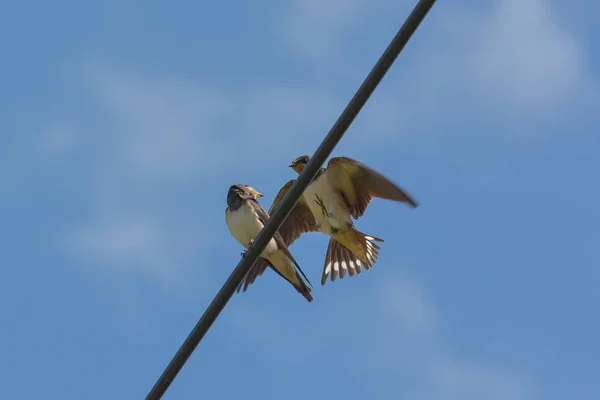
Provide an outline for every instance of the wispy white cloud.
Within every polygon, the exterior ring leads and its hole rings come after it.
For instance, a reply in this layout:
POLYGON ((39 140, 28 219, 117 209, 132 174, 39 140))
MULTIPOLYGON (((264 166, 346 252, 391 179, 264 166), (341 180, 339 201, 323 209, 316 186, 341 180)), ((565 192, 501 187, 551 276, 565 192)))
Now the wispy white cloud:
POLYGON ((73 151, 75 151, 78 145, 78 139, 79 139, 76 127, 65 121, 54 121, 38 134, 34 143, 37 148, 37 154, 45 159, 58 159, 63 158, 73 151))
MULTIPOLYGON (((526 369, 516 365, 503 365, 494 361, 467 357, 447 342, 444 333, 444 327, 429 293, 417 278, 405 272, 390 272, 382 264, 377 270, 379 284, 375 286, 361 286, 360 303, 354 303, 349 307, 322 295, 318 300, 318 307, 313 310, 314 319, 303 325, 317 327, 314 338, 304 329, 296 329, 291 321, 282 321, 282 315, 274 316, 269 309, 252 308, 236 305, 225 320, 237 334, 244 333, 248 339, 261 347, 261 353, 280 363, 290 362, 289 355, 282 351, 286 343, 294 342, 296 354, 303 354, 308 361, 328 351, 335 352, 336 375, 343 372, 355 377, 374 397, 384 399, 406 398, 413 400, 455 399, 466 400, 492 399, 533 400, 538 396, 535 380, 526 369), (398 381, 403 376, 401 388, 391 391, 389 383, 398 381)), ((348 284, 344 281, 335 284, 348 284)))
POLYGON ((504 102, 517 107, 543 107, 563 104, 574 96, 586 78, 581 43, 559 20, 560 13, 546 0, 504 0, 497 3, 484 17, 477 26, 473 36, 474 46, 471 68, 476 82, 483 94, 495 96, 504 102))
POLYGON ((216 88, 191 81, 151 74, 146 71, 134 71, 114 66, 108 63, 87 64, 84 69, 79 83, 85 85, 91 98, 101 112, 105 113, 107 122, 106 131, 97 133, 108 137, 115 147, 112 151, 115 161, 124 173, 143 179, 174 180, 186 180, 209 173, 208 164, 218 167, 227 160, 220 151, 230 142, 220 129, 232 106, 230 98, 216 88))
POLYGON ((185 251, 190 251, 184 246, 180 246, 179 240, 185 235, 170 236, 174 233, 180 233, 162 225, 160 219, 147 215, 103 215, 103 219, 96 216, 82 227, 74 231, 66 238, 74 250, 81 255, 85 255, 83 265, 89 265, 91 260, 92 267, 100 265, 113 268, 117 273, 124 274, 131 272, 142 271, 163 283, 170 286, 183 279, 181 268, 182 261, 180 254, 185 251))
MULTIPOLYGON (((487 109, 486 117, 505 119, 508 113, 519 116, 525 113, 539 112, 548 120, 550 111, 560 111, 558 107, 573 103, 592 102, 587 86, 596 86, 597 77, 593 77, 588 70, 582 42, 560 19, 561 13, 554 4, 546 0, 501 0, 486 8, 474 8, 465 3, 449 6, 438 4, 419 29, 410 45, 419 42, 420 46, 409 50, 411 56, 402 55, 394 67, 401 75, 392 74, 393 82, 387 77, 385 93, 387 105, 398 102, 397 109, 404 110, 403 115, 418 121, 430 110, 435 110, 438 119, 454 118, 474 107, 487 109), (386 95, 393 87, 401 88, 404 94, 386 95)), ((389 24, 389 15, 407 16, 414 4, 404 3, 400 4, 382 0, 373 2, 353 0, 347 8, 337 1, 314 3, 292 3, 288 14, 283 14, 281 24, 289 31, 290 45, 299 57, 309 62, 327 56, 344 60, 335 66, 352 71, 356 63, 363 65, 364 48, 344 45, 355 40, 353 29, 363 26, 375 27, 379 23, 389 24)), ((398 113, 387 113, 388 120, 398 113)), ((345 77, 345 71, 340 71, 338 76, 345 77)), ((381 88, 374 97, 383 95, 381 88)), ((404 19, 397 18, 396 26, 404 19)), ((403 118, 395 118, 394 122, 399 122, 403 118)))
MULTIPOLYGON (((85 111, 64 110, 37 137, 37 151, 46 159, 72 158, 77 160, 75 173, 80 184, 79 195, 85 199, 83 219, 67 233, 63 247, 69 247, 83 265, 89 264, 122 274, 139 274, 165 289, 183 282, 194 255, 215 250, 206 238, 212 236, 215 224, 224 229, 220 212, 215 214, 215 207, 223 207, 223 192, 230 183, 222 183, 231 177, 236 180, 254 175, 248 165, 257 173, 269 171, 276 165, 285 165, 298 154, 280 152, 281 146, 292 142, 305 153, 314 149, 323 133, 323 129, 313 129, 318 125, 327 126, 337 99, 330 92, 315 87, 264 82, 234 89, 122 67, 106 62, 85 63, 82 68, 70 71, 65 86, 74 88, 86 101, 85 111)), ((66 162, 53 167, 71 169, 76 163, 66 162)))
POLYGON ((539 397, 531 377, 513 368, 509 369, 483 362, 467 361, 447 356, 443 359, 439 359, 433 363, 430 371, 428 386, 415 391, 415 398, 432 400, 437 398, 452 399, 480 399, 501 400, 505 399, 516 400, 532 400, 539 397))
POLYGON ((119 276, 135 274, 164 289, 176 287, 186 281, 192 258, 208 244, 204 239, 208 231, 201 219, 207 215, 200 209, 198 213, 189 212, 190 186, 201 184, 229 159, 222 156, 228 140, 217 125, 226 119, 226 106, 220 94, 207 86, 141 73, 131 73, 126 69, 113 67, 110 63, 85 64, 65 85, 77 88, 77 92, 82 93, 87 105, 84 111, 65 111, 57 116, 58 123, 51 123, 38 140, 39 148, 44 156, 66 157, 67 152, 78 161, 59 165, 70 179, 79 179, 79 195, 84 201, 82 219, 68 226, 64 241, 58 240, 62 249, 68 249, 81 265, 91 265, 106 271, 112 271, 119 276))
POLYGON ((372 9, 372 3, 362 0, 332 1, 309 0, 305 1, 295 0, 289 3, 280 17, 278 27, 283 37, 294 49, 296 53, 303 61, 311 63, 320 61, 324 59, 330 59, 339 54, 340 41, 344 35, 372 9))

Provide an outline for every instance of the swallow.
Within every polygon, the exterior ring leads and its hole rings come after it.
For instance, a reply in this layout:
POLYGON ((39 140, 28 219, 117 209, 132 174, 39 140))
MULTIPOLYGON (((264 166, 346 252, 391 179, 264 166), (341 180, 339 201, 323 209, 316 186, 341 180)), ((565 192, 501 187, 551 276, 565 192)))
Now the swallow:
MULTIPOLYGON (((231 235, 247 250, 271 216, 256 200, 264 195, 248 185, 234 184, 229 188, 227 196, 226 221, 231 235)), ((270 267, 279 275, 286 280, 301 294, 310 302, 313 300, 310 289, 301 276, 310 284, 310 282, 290 252, 280 234, 276 233, 249 272, 256 268, 263 268, 270 267)), ((238 293, 242 286, 244 279, 238 288, 238 293)), ((241 255, 245 256, 246 252, 241 255)))
MULTIPOLYGON (((362 163, 347 157, 333 157, 325 168, 321 168, 313 180, 303 193, 303 202, 296 206, 294 219, 289 218, 288 226, 281 228, 283 239, 298 238, 301 234, 309 231, 318 231, 330 236, 321 283, 324 285, 330 274, 332 283, 338 275, 343 279, 348 271, 351 277, 362 272, 361 263, 367 271, 376 263, 380 247, 374 242, 383 242, 383 239, 362 233, 355 228, 352 218, 357 219, 364 215, 370 202, 374 197, 397 201, 408 205, 413 208, 418 207, 418 203, 404 190, 376 171, 362 163), (307 218, 307 208, 314 218, 307 218), (303 221, 295 227, 299 220, 303 221)), ((299 175, 311 159, 307 154, 294 160, 289 166, 299 175)), ((277 197, 280 201, 286 191, 277 197)), ((290 188, 294 180, 288 182, 290 188)))
MULTIPOLYGON (((347 157, 335 157, 330 160, 327 167, 320 169, 278 231, 288 247, 303 234, 313 232, 320 232, 330 236, 321 283, 325 284, 329 275, 331 282, 335 281, 338 276, 343 279, 348 271, 351 277, 362 272, 362 267, 368 270, 377 262, 379 246, 374 242, 383 242, 383 239, 364 234, 355 228, 351 217, 358 219, 364 214, 371 200, 375 197, 402 202, 413 208, 418 206, 417 202, 401 188, 377 172, 362 163, 347 157)), ((266 265, 256 264, 246 277, 244 283, 244 289, 266 270, 266 265)), ((294 160, 289 166, 299 175, 310 160, 310 156, 301 156, 294 160)), ((270 213, 277 207, 295 180, 290 180, 280 190, 271 206, 270 213)))

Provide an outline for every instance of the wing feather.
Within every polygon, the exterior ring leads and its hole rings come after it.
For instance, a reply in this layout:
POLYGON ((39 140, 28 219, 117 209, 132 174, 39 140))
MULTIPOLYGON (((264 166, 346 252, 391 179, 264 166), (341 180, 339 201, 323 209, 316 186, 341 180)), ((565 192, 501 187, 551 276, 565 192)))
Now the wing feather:
POLYGON ((330 183, 343 194, 346 199, 352 216, 356 219, 360 218, 364 213, 373 197, 397 201, 405 203, 415 208, 419 205, 407 192, 376 171, 357 161, 347 157, 335 157, 329 161, 327 169, 328 179, 330 183))
MULTIPOLYGON (((277 245, 283 252, 294 264, 297 269, 302 275, 307 282, 312 285, 299 265, 289 250, 282 237, 278 230, 273 237, 277 245)), ((249 199, 250 203, 252 204, 257 215, 263 226, 266 225, 270 217, 266 210, 260 204, 257 200, 253 199, 249 199)))
POLYGON ((257 277, 262 275, 267 268, 271 266, 269 262, 265 258, 259 257, 255 263, 250 269, 238 287, 236 291, 238 294, 240 291, 244 292, 247 290, 248 286, 255 282, 257 277))
MULTIPOLYGON (((303 233, 318 232, 318 230, 315 219, 310 210, 303 196, 298 201, 280 228, 279 231, 283 240, 288 247, 292 245, 303 233)), ((293 184, 296 180, 290 180, 280 189, 269 210, 269 214, 273 213, 293 184)))

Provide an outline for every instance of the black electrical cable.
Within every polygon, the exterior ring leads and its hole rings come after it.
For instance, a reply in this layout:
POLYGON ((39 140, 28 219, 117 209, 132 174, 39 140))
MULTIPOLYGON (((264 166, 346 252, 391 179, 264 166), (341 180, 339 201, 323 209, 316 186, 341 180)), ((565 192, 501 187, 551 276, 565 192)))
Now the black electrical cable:
POLYGON ((265 226, 255 240, 200 319, 147 396, 145 400, 159 400, 163 395, 233 295, 236 289, 240 283, 289 214, 308 185, 336 146, 400 53, 434 4, 436 0, 420 0, 376 64, 353 97, 295 182, 280 203, 265 226))

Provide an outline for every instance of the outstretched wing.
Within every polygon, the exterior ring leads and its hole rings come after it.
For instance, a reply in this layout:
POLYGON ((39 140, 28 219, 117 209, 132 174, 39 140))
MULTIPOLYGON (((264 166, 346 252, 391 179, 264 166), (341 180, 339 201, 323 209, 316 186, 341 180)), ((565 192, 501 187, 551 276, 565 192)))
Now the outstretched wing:
POLYGON ((415 208, 419 205, 412 197, 401 188, 382 175, 365 165, 355 160, 345 157, 335 157, 330 160, 326 172, 330 183, 343 194, 347 202, 352 216, 357 219, 363 215, 373 197, 403 202, 415 208))
MULTIPOLYGON (((279 232, 283 240, 288 247, 292 245, 302 234, 312 232, 318 232, 318 231, 315 219, 302 195, 280 228, 279 232)), ((293 184, 296 180, 290 180, 280 189, 269 210, 269 214, 273 213, 293 184)))

